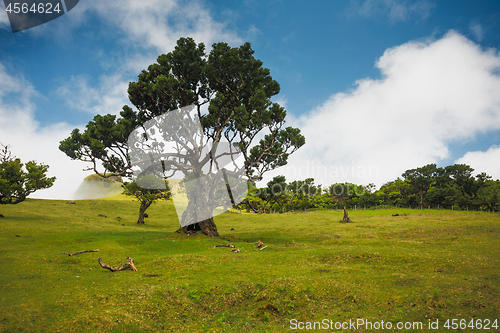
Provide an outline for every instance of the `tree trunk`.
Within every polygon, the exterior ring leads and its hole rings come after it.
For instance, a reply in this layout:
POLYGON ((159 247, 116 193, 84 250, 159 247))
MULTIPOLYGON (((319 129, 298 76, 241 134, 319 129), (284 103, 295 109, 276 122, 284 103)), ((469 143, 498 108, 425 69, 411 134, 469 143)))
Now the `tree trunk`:
POLYGON ((215 237, 220 237, 216 226, 214 222, 213 217, 210 218, 200 222, 183 227, 179 229, 184 233, 188 233, 191 231, 200 231, 204 234, 208 236, 215 237))
POLYGON ((208 205, 203 201, 199 203, 196 199, 200 200, 202 199, 196 196, 192 196, 191 200, 189 200, 188 205, 183 213, 181 217, 181 226, 178 231, 184 233, 188 233, 191 231, 201 231, 205 235, 213 237, 220 237, 216 226, 213 219, 212 212, 204 210, 209 210, 210 205, 208 205), (198 220, 211 216, 210 218, 206 219, 200 221, 198 220), (199 221, 195 223, 191 223, 195 221, 199 221))
POLYGON ((144 218, 144 214, 147 209, 151 204, 152 203, 142 202, 141 202, 137 224, 145 224, 144 218))
POLYGON ((214 237, 219 237, 219 234, 216 226, 214 222, 213 217, 209 218, 211 219, 207 219, 196 224, 198 225, 198 226, 201 230, 203 234, 208 235, 214 237))
POLYGON ((352 222, 348 215, 348 212, 346 208, 344 206, 344 213, 343 220, 340 222, 346 223, 350 223, 352 222))

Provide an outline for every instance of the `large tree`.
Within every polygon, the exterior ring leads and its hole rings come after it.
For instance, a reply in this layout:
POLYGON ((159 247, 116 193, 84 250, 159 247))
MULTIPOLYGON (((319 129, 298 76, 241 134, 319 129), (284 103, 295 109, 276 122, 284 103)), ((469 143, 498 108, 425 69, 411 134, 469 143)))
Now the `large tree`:
POLYGON ((30 161, 26 163, 22 163, 20 159, 12 155, 8 146, 0 145, 0 204, 16 204, 25 200, 29 195, 37 190, 51 187, 57 177, 47 177, 48 166, 43 164, 39 164, 34 161, 30 161))
MULTIPOLYGON (((238 47, 232 47, 225 43, 213 44, 211 52, 207 55, 204 44, 196 44, 192 38, 181 38, 172 52, 159 56, 156 63, 151 65, 139 75, 138 80, 129 84, 128 96, 136 110, 124 105, 120 118, 111 115, 97 116, 88 124, 84 133, 74 130, 69 138, 62 141, 59 148, 71 158, 90 162, 94 171, 105 177, 110 171, 127 177, 132 174, 132 166, 127 139, 130 132, 136 127, 150 120, 189 105, 194 105, 203 133, 215 147, 222 139, 238 147, 244 159, 244 169, 247 179, 251 181, 261 180, 264 173, 287 163, 288 156, 304 144, 305 140, 299 129, 285 126, 286 110, 278 104, 272 102, 271 98, 279 93, 280 89, 278 82, 271 78, 269 69, 262 67, 263 63, 253 56, 254 52, 248 42, 238 47), (100 161, 104 167, 105 171, 99 171, 97 167, 100 161), (204 105, 208 106, 208 111, 204 112, 204 105)), ((219 236, 213 218, 208 218, 195 224, 206 234, 219 236)), ((190 172, 201 172, 199 168, 190 172)))

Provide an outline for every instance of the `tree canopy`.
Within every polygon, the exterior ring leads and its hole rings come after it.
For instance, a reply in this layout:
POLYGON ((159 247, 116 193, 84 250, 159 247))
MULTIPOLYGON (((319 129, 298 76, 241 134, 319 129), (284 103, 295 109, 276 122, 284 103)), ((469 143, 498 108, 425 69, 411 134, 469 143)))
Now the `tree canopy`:
POLYGON ((23 164, 19 158, 15 158, 11 153, 8 147, 0 144, 2 147, 0 153, 0 204, 16 204, 22 202, 32 193, 38 190, 51 187, 55 181, 57 177, 47 177, 48 166, 43 164, 39 164, 34 161, 30 161, 23 164))
MULTIPOLYGON (((171 194, 170 190, 166 181, 162 185, 167 189, 163 190, 150 189, 138 186, 136 181, 122 183, 123 190, 124 188, 123 194, 134 197, 138 200, 140 204, 138 221, 136 222, 139 224, 144 224, 145 211, 155 202, 159 200, 167 200, 171 198, 171 194)), ((150 175, 147 175, 141 178, 141 180, 144 184, 145 182, 154 183, 151 185, 157 185, 158 179, 150 175)), ((157 186, 149 186, 152 187, 159 187, 157 186)))
POLYGON ((217 142, 223 137, 239 145, 244 156, 248 176, 253 180, 260 180, 264 172, 286 164, 289 155, 306 143, 298 128, 285 127, 286 110, 278 104, 272 102, 271 98, 279 93, 280 89, 279 83, 271 78, 269 69, 262 67, 263 63, 254 58, 250 43, 246 43, 239 47, 234 48, 225 43, 216 43, 207 57, 203 43, 197 44, 190 38, 180 38, 174 51, 159 56, 156 63, 152 64, 138 76, 138 80, 129 84, 128 92, 130 100, 137 111, 125 105, 119 117, 112 115, 97 115, 88 124, 83 134, 76 128, 67 139, 61 141, 59 149, 71 158, 92 163, 91 169, 105 177, 108 171, 125 176, 131 176, 131 168, 127 138, 132 130, 146 121, 170 111, 189 105, 195 105, 205 135, 217 142), (201 107, 208 103, 208 112, 204 113, 201 107), (105 170, 101 171, 97 169, 100 160, 105 170), (259 134, 267 132, 262 139, 258 140, 259 134))

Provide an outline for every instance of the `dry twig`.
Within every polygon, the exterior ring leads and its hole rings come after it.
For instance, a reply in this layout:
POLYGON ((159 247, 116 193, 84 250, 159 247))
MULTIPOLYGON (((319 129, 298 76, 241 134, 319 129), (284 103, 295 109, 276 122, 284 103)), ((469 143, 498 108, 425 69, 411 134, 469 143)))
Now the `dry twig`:
POLYGON ((98 248, 97 250, 86 250, 75 252, 76 253, 61 252, 61 254, 67 254, 68 256, 72 256, 83 253, 90 252, 99 252, 98 248))

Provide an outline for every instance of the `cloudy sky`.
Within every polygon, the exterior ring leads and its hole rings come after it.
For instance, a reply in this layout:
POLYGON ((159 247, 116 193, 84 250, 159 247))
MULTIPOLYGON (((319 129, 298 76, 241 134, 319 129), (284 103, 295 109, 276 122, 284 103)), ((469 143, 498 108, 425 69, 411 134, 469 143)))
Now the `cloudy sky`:
POLYGON ((84 163, 71 160, 58 150, 58 142, 69 136, 72 128, 82 128, 97 114, 118 114, 124 104, 128 104, 127 85, 160 54, 170 52, 179 37, 189 36, 208 45, 221 41, 237 46, 248 41, 271 74, 281 85, 281 93, 274 99, 288 109, 289 125, 301 127, 308 143, 291 157, 288 165, 268 175, 285 174, 289 180, 313 177, 322 185, 348 181, 364 184, 373 183, 379 186, 399 176, 407 169, 434 163, 443 166, 464 162, 479 171, 500 179, 500 1, 363 0, 319 2, 256 0, 237 1, 117 0, 81 0, 73 10, 55 20, 22 32, 12 33, 4 6, 0 5, 0 143, 11 145, 13 153, 25 161, 34 159, 50 165, 49 173, 58 177, 53 188, 35 193, 34 197, 69 199, 88 172, 83 172, 84 163))

